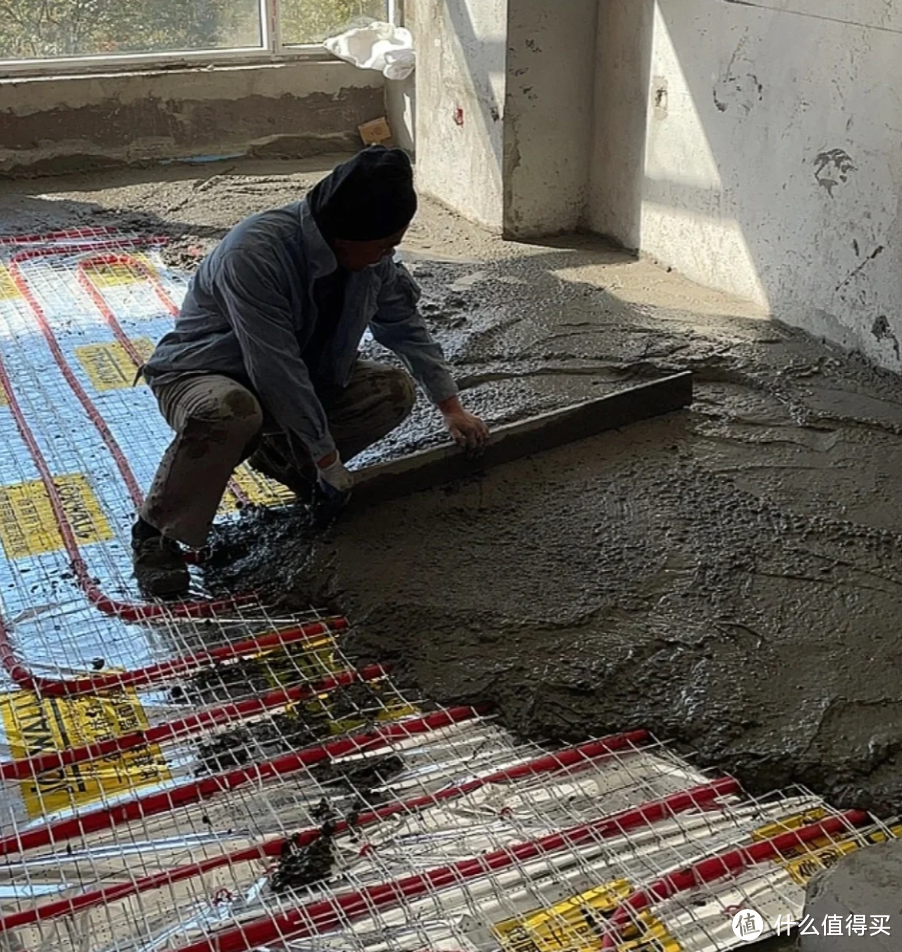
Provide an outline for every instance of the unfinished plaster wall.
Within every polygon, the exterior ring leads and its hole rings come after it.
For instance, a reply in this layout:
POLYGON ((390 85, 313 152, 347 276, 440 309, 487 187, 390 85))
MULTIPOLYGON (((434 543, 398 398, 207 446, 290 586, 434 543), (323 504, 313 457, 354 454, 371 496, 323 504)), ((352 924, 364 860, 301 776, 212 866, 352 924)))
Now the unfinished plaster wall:
POLYGON ((503 213, 502 158, 508 0, 416 0, 414 32, 418 54, 416 81, 418 188, 494 232, 502 231, 503 213))
POLYGON ((509 238, 530 238, 572 231, 580 224, 586 202, 593 129, 593 85, 597 0, 569 0, 565 3, 549 4, 543 0, 509 0, 506 106, 504 120, 504 174, 505 196, 504 233, 509 238))
POLYGON ((395 145, 413 154, 416 148, 416 85, 415 74, 404 80, 385 80, 385 104, 386 112, 392 131, 392 138, 395 145))
POLYGON ((586 200, 592 137, 592 94, 597 0, 568 0, 566 4, 550 5, 544 0, 415 0, 413 28, 417 47, 417 152, 420 189, 467 217, 510 238, 524 238, 571 231, 581 222, 586 200))
POLYGON ((307 62, 208 69, 184 69, 125 74, 0 80, 0 173, 38 174, 136 162, 215 155, 280 155, 300 157, 358 147, 357 125, 384 114, 384 79, 378 72, 359 70, 343 62, 307 62))
POLYGON ((600 0, 596 85, 596 121, 588 221, 591 228, 662 260, 700 283, 745 296, 769 307, 775 317, 863 353, 887 368, 902 370, 902 242, 902 127, 899 84, 902 72, 902 0, 761 0, 755 4, 713 0, 600 0))

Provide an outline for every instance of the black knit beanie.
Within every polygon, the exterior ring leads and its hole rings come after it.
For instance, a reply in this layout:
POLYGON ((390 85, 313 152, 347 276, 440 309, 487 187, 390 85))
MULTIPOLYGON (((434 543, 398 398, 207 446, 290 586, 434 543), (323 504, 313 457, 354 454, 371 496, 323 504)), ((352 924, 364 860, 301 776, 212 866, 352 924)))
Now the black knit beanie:
POLYGON ((320 232, 327 241, 338 239, 357 241, 369 241, 387 238, 406 228, 416 213, 417 200, 413 185, 413 171, 409 158, 402 150, 375 146, 366 149, 336 168, 308 194, 307 201, 320 232))

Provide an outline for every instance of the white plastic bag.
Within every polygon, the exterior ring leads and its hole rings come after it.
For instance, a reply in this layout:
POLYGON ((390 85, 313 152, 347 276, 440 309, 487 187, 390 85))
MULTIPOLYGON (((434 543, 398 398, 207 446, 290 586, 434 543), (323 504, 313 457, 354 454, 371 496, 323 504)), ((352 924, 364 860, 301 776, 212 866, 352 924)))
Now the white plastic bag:
POLYGON ((374 21, 364 26, 358 27, 324 41, 323 45, 334 55, 363 69, 379 70, 389 79, 402 80, 410 76, 415 68, 415 52, 413 46, 413 36, 409 30, 386 22, 374 21))

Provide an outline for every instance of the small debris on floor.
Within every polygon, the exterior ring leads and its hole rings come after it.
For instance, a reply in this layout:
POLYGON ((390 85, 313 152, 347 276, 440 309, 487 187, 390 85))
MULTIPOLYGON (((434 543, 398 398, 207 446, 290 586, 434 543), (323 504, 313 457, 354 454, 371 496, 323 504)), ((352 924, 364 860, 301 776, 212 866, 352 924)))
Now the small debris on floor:
POLYGON ((334 834, 336 820, 332 818, 324 822, 319 831, 319 836, 311 842, 304 845, 299 844, 300 833, 285 839, 277 867, 270 879, 270 887, 277 894, 308 887, 331 876, 335 853, 334 834))

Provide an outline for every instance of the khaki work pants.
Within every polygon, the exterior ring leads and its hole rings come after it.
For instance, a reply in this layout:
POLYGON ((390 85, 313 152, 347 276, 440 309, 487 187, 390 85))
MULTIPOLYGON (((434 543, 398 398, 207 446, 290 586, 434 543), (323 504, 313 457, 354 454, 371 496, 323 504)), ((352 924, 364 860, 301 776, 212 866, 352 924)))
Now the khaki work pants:
MULTIPOLYGON (((195 548, 203 547, 230 477, 238 465, 256 451, 273 447, 284 459, 288 443, 285 435, 270 427, 256 395, 232 379, 215 374, 187 375, 155 390, 162 415, 177 434, 164 455, 139 515, 169 538, 195 548)), ((331 433, 343 461, 349 460, 396 428, 411 412, 415 399, 415 386, 408 374, 395 368, 359 359, 355 364, 347 388, 328 388, 318 393, 329 422, 331 433)), ((315 475, 311 460, 306 462, 308 480, 315 475)))

